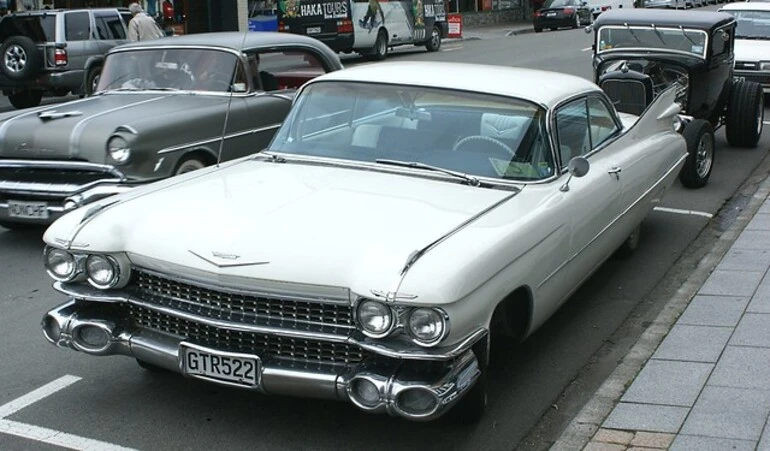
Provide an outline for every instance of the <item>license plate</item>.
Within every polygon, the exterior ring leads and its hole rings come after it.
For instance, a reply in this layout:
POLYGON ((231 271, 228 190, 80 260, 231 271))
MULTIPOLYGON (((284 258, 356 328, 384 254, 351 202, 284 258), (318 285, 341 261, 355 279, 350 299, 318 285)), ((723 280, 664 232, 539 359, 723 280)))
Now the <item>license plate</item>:
POLYGON ((182 368, 184 373, 191 376, 214 380, 236 385, 253 388, 258 386, 260 370, 260 362, 258 357, 246 354, 223 352, 189 344, 181 344, 182 368))
POLYGON ((307 30, 307 34, 317 34, 321 33, 321 27, 308 27, 307 30))
POLYGON ((8 202, 8 213, 9 217, 31 219, 49 219, 49 214, 47 208, 47 203, 43 202, 30 202, 10 200, 8 202))
POLYGON ((548 17, 552 17, 556 16, 556 13, 554 12, 550 12, 546 13, 547 18, 548 17))
POLYGON ((745 77, 741 76, 735 76, 733 77, 735 82, 740 82, 745 81, 745 77))

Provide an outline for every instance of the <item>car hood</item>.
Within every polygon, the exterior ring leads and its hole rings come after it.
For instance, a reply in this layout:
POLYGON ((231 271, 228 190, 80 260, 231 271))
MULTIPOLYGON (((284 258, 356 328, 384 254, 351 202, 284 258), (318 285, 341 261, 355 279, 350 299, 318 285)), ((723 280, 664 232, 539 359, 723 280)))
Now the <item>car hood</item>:
POLYGON ((13 116, 0 124, 0 158, 35 159, 77 159, 97 163, 106 163, 105 145, 108 137, 119 127, 124 127, 128 130, 141 130, 147 123, 156 127, 159 120, 168 123, 175 113, 211 107, 219 103, 227 104, 226 96, 216 96, 158 93, 123 93, 101 95, 29 111, 13 116))
POLYGON ((734 49, 736 61, 744 61, 757 62, 761 60, 770 60, 770 40, 754 40, 736 39, 734 49))
POLYGON ((185 174, 183 184, 171 178, 160 188, 149 186, 128 194, 83 222, 82 228, 73 236, 89 206, 84 207, 60 219, 47 230, 45 240, 50 243, 72 242, 72 247, 91 252, 127 252, 135 264, 166 272, 178 272, 216 279, 223 276, 351 288, 354 292, 367 293, 373 289, 387 290, 395 288, 411 255, 460 227, 484 210, 513 195, 516 191, 468 186, 451 181, 355 169, 311 165, 270 163, 257 160, 248 160, 202 175, 185 174))

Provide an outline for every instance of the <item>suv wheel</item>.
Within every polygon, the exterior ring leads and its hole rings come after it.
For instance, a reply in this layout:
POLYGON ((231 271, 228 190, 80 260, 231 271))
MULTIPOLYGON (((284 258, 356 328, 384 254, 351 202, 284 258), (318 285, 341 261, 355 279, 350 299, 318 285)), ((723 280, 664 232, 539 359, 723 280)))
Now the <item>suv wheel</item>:
POLYGON ((16 80, 24 80, 36 75, 41 68, 42 62, 42 56, 33 40, 25 36, 13 36, 6 39, 0 47, 0 69, 9 79, 16 80))
POLYGON ((755 82, 740 81, 734 83, 731 90, 726 115, 726 137, 731 146, 756 148, 762 131, 764 115, 764 97, 762 85, 755 82))
POLYGON ((9 101, 15 108, 20 109, 34 107, 40 105, 42 99, 43 91, 27 89, 25 90, 15 90, 8 94, 9 101))

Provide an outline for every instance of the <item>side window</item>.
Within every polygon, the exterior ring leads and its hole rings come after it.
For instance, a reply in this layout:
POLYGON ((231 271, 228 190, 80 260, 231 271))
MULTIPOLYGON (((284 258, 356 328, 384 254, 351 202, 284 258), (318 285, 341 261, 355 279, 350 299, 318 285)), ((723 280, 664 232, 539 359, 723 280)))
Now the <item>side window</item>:
POLYGON ((590 149, 595 149, 618 131, 618 127, 611 111, 603 101, 596 97, 589 97, 588 104, 590 128, 590 149))
POLYGON ((559 108, 556 114, 556 127, 559 150, 561 158, 561 166, 565 168, 571 158, 587 153, 590 147, 586 148, 585 144, 590 142, 590 138, 588 134, 588 113, 586 99, 581 99, 569 103, 559 108))
POLYGON ((722 29, 715 32, 712 37, 712 44, 711 55, 716 56, 725 54, 729 54, 730 48, 731 36, 732 30, 722 29))
POLYGON ((90 19, 89 12, 85 11, 81 12, 72 12, 66 13, 64 17, 65 27, 65 39, 68 41, 77 41, 88 40, 91 34, 90 19))
POLYGON ((121 12, 120 15, 126 29, 127 29, 128 25, 132 18, 132 15, 128 12, 121 12))
POLYGON ((120 17, 117 13, 106 12, 95 13, 95 22, 98 38, 104 40, 126 39, 126 35, 124 26, 120 17))
POLYGON ((325 73, 326 71, 322 62, 316 54, 306 50, 283 50, 279 51, 253 53, 247 54, 254 85, 260 89, 267 91, 298 88, 311 79, 325 73))

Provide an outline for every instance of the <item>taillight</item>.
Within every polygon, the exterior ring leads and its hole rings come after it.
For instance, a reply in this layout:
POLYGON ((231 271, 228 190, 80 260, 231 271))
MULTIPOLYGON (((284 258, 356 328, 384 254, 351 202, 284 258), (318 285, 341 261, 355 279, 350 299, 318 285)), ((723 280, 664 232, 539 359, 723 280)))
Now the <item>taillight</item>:
POLYGON ((283 32, 289 32, 290 30, 290 26, 282 22, 279 22, 278 27, 278 31, 283 32))
POLYGON ((337 32, 340 33, 349 33, 353 32, 353 26, 352 21, 348 19, 343 19, 345 20, 338 20, 337 23, 337 32))
POLYGON ((55 49, 54 54, 54 62, 56 66, 62 66, 67 65, 68 62, 67 53, 65 49, 55 49))
POLYGON ((535 12, 535 17, 541 17, 542 15, 542 14, 539 10, 535 12))
POLYGON ((612 8, 609 6, 602 6, 601 9, 601 11, 605 11, 607 10, 612 8))
POLYGON ((564 14, 568 14, 569 15, 574 13, 576 11, 572 8, 566 8, 562 11, 564 11, 564 14))

